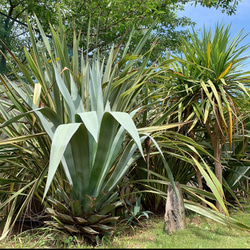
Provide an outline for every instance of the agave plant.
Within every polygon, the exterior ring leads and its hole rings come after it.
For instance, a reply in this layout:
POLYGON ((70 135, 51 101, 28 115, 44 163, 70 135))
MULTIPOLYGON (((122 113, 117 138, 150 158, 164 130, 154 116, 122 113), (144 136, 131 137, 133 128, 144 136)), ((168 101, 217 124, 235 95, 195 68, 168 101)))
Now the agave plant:
MULTIPOLYGON (((100 233, 107 234, 112 228, 106 225, 111 223, 117 219, 110 214, 119 203, 115 203, 117 195, 114 190, 126 173, 131 165, 134 161, 134 152, 138 148, 143 157, 143 152, 141 144, 141 140, 131 117, 128 113, 122 112, 102 111, 99 110, 86 112, 77 113, 75 122, 59 125, 53 134, 51 150, 49 170, 45 189, 44 198, 46 194, 60 161, 65 159, 64 168, 70 184, 70 194, 69 199, 71 210, 63 216, 74 216, 71 220, 64 221, 64 228, 71 232, 80 232, 87 233, 87 237, 92 238, 100 233), (76 227, 77 223, 75 216, 84 218, 86 222, 76 227), (132 139, 124 146, 123 144, 126 140, 126 132, 128 132, 132 139), (74 212, 76 208, 72 205, 77 206, 77 213, 74 212)), ((61 229, 62 219, 57 213, 56 219, 60 221, 58 225, 61 229)), ((55 211, 48 210, 52 216, 55 211)), ((96 98, 102 98, 99 94, 96 98)))

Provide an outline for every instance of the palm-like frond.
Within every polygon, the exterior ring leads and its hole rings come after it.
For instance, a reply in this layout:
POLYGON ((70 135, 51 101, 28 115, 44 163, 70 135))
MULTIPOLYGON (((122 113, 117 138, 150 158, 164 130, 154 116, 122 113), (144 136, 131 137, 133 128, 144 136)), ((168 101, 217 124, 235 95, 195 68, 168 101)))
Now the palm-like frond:
POLYGON ((243 122, 242 118, 246 110, 242 104, 245 100, 241 98, 244 94, 249 97, 249 83, 245 80, 249 78, 249 72, 242 70, 242 65, 247 57, 243 55, 249 47, 248 44, 241 46, 242 41, 245 37, 242 30, 234 37, 230 39, 230 25, 226 26, 217 24, 213 34, 211 29, 207 30, 204 28, 201 38, 194 32, 190 33, 192 41, 191 44, 183 40, 183 53, 181 57, 173 57, 178 61, 174 70, 170 72, 172 77, 176 79, 174 90, 183 99, 179 104, 178 116, 176 113, 179 120, 192 120, 192 124, 189 128, 188 132, 196 131, 203 127, 211 140, 214 152, 215 160, 215 170, 220 181, 222 183, 221 150, 218 150, 218 145, 222 149, 223 145, 228 141, 232 150, 233 134, 237 131, 245 131, 237 129, 240 122, 243 122))

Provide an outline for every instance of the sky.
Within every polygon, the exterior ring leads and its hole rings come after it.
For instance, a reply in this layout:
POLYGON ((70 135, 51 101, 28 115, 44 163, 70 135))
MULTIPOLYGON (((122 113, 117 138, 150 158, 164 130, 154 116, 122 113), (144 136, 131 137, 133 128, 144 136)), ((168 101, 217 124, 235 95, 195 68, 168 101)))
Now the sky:
MULTIPOLYGON (((190 17, 192 21, 196 22, 195 29, 203 29, 204 24, 207 30, 211 27, 212 31, 215 26, 216 26, 217 22, 226 24, 231 24, 230 32, 232 37, 238 33, 241 29, 244 29, 244 34, 248 34, 243 40, 241 45, 250 44, 250 0, 242 0, 239 4, 235 15, 228 16, 226 13, 222 13, 220 9, 202 7, 199 5, 196 6, 188 4, 185 5, 185 11, 179 11, 178 14, 179 17, 184 16, 190 17)), ((246 69, 250 71, 250 57, 247 61, 246 69)), ((249 47, 244 55, 250 56, 250 49, 249 47)))

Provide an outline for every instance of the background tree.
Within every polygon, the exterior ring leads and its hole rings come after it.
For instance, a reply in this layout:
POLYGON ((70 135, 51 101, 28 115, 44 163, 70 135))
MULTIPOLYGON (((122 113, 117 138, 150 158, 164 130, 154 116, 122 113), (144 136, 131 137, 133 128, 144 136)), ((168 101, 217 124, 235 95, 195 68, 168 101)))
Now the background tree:
MULTIPOLYGON (((55 16, 55 7, 56 1, 50 1, 44 0, 39 2, 34 0, 28 1, 20 1, 2 0, 0 6, 0 38, 11 50, 15 54, 23 59, 24 59, 23 49, 24 41, 27 42, 28 30, 25 19, 26 17, 26 13, 30 14, 34 12, 37 13, 43 22, 47 32, 49 26, 44 24, 47 22, 48 24, 48 20, 52 20, 55 16)), ((8 70, 6 64, 6 47, 0 42, 0 48, 1 52, 0 59, 0 72, 5 74, 8 70)))
MULTIPOLYGON (((64 22, 68 29, 68 44, 72 45, 72 40, 71 31, 74 26, 77 31, 81 33, 80 47, 86 50, 85 44, 89 44, 88 51, 91 52, 97 48, 102 52, 107 51, 111 48, 112 44, 118 45, 124 39, 124 45, 127 38, 126 34, 132 30, 133 28, 137 30, 136 36, 132 36, 130 48, 132 52, 148 27, 157 19, 157 24, 154 29, 151 37, 144 46, 144 52, 150 48, 153 41, 157 38, 158 42, 152 58, 152 60, 156 58, 168 49, 175 50, 178 46, 180 36, 187 37, 187 31, 183 27, 192 24, 191 19, 187 17, 177 17, 177 11, 183 9, 185 3, 190 2, 194 4, 200 4, 207 7, 221 8, 225 12, 230 15, 235 13, 238 0, 203 1, 197 0, 193 1, 185 0, 159 0, 155 1, 149 0, 128 0, 125 5, 123 0, 117 0, 113 1, 107 0, 83 1, 79 0, 74 1, 72 0, 41 0, 43 1, 29 0, 20 1, 14 0, 5 0, 1 2, 1 38, 11 49, 15 46, 8 41, 16 41, 24 36, 15 37, 13 30, 17 30, 15 20, 18 21, 22 30, 19 34, 25 33, 25 25, 20 25, 26 23, 26 12, 33 23, 32 16, 34 12, 38 16, 45 32, 49 31, 48 21, 54 26, 57 22, 58 16, 56 7, 59 6, 60 10, 64 14, 65 22, 64 22), (91 32, 90 43, 85 43, 89 20, 91 20, 91 32), (178 30, 176 28, 183 28, 178 30)), ((4 56, 6 52, 4 47, 1 47, 3 54, 0 59, 2 72, 6 70, 6 61, 4 56)))

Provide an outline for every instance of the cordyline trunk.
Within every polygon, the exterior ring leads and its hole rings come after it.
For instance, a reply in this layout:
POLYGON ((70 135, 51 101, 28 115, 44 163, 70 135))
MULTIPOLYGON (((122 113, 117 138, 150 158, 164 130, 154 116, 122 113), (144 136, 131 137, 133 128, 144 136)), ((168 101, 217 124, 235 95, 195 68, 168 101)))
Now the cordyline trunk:
MULTIPOLYGON (((196 176, 197 182, 199 189, 203 190, 202 176, 200 170, 195 165, 196 176)), ((190 137, 194 142, 195 140, 194 131, 192 128, 190 131, 190 137)), ((187 110, 187 113, 186 117, 189 117, 190 113, 191 115, 191 112, 190 107, 191 109, 190 105, 187 110)), ((198 156, 195 152, 193 152, 193 156, 197 161, 197 162, 199 161, 198 156)), ((204 206, 206 206, 206 203, 203 201, 200 203, 204 206)), ((190 127, 193 125, 191 124, 188 126, 190 127)), ((201 197, 205 199, 204 195, 203 197, 202 195, 201 197)), ((193 108, 192 111, 193 113, 193 108)))
MULTIPOLYGON (((214 165, 215 169, 215 175, 219 181, 222 186, 222 170, 221 160, 222 150, 222 146, 225 140, 224 135, 222 131, 222 129, 220 125, 222 120, 219 114, 219 112, 217 112, 217 118, 215 122, 213 132, 211 131, 209 123, 210 122, 206 122, 206 129, 209 135, 211 140, 214 153, 215 163, 214 165)), ((219 211, 219 212, 223 213, 223 209, 222 208, 218 201, 216 201, 216 207, 219 211)))
MULTIPOLYGON (((201 173, 197 167, 195 167, 196 173, 196 177, 199 189, 203 190, 203 186, 201 173)), ((194 133, 193 128, 190 132, 190 138, 195 141, 194 133)), ((199 158, 198 160, 198 155, 195 153, 193 153, 193 156, 198 162, 199 158)), ((206 203, 203 201, 200 203, 204 206, 206 206, 206 203)), ((203 196, 201 197, 205 199, 205 197, 203 196)))
MULTIPOLYGON (((222 152, 220 143, 216 142, 215 141, 214 149, 215 165, 215 175, 219 181, 222 186, 222 174, 221 157, 221 152, 222 152)), ((217 209, 221 212, 223 211, 221 206, 218 201, 216 201, 216 205, 217 209)))

